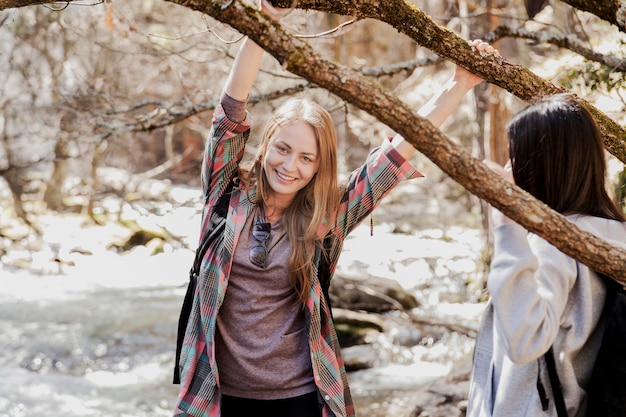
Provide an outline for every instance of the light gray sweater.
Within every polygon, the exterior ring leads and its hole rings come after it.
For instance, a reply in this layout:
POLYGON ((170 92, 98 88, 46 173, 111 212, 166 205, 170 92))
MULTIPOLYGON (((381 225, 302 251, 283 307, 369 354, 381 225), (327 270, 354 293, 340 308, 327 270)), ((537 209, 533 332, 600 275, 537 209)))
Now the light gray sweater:
MULTIPOLYGON (((598 324, 605 297, 604 285, 596 273, 583 264, 568 256, 538 236, 527 232, 522 226, 511 222, 498 226, 494 231, 494 254, 487 286, 491 296, 477 337, 467 413, 467 417, 480 417, 557 416, 543 354, 553 345, 557 363, 557 368, 569 417, 585 417, 585 390, 600 343, 598 324), (538 374, 550 398, 548 411, 543 411, 537 388, 538 374)), ((587 216, 572 216, 568 218, 581 228, 602 238, 613 245, 626 248, 626 224, 605 219, 587 216)))

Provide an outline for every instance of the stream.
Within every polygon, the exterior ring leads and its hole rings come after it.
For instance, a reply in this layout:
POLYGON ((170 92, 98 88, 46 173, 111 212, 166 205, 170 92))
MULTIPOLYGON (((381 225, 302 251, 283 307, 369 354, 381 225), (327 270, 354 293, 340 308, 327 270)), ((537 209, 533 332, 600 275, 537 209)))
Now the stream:
MULTIPOLYGON (((165 244, 162 253, 152 254, 155 245, 138 246, 121 254, 108 247, 111 242, 128 235, 128 229, 114 223, 101 226, 85 223, 85 216, 60 214, 41 215, 37 220, 45 232, 42 241, 26 237, 24 247, 16 247, 3 256, 0 269, 0 417, 141 417, 171 416, 178 389, 171 383, 177 321, 185 290, 188 269, 191 264, 199 219, 197 206, 183 206, 152 213, 129 209, 125 215, 166 229, 185 243, 179 247, 165 244)), ((413 313, 442 318, 452 317, 476 327, 482 310, 467 282, 475 276, 479 237, 476 231, 456 230, 456 235, 437 238, 436 232, 423 232, 419 235, 394 234, 384 225, 377 226, 373 237, 369 235, 369 224, 358 228, 347 240, 337 273, 359 272, 391 277, 416 295, 422 306, 413 313)), ((446 330, 435 334, 411 328, 391 317, 385 319, 389 329, 371 341, 369 354, 375 354, 374 367, 349 373, 349 378, 359 416, 410 416, 415 390, 448 374, 454 362, 472 354, 473 338, 446 330)), ((360 354, 348 347, 345 354, 360 354)), ((7 215, 0 211, 0 221, 7 215)))

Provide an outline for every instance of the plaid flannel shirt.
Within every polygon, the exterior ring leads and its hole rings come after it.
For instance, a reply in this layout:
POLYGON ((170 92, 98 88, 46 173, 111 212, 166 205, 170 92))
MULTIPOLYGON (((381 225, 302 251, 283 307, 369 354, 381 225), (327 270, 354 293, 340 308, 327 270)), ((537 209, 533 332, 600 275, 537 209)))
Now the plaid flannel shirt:
MULTIPOLYGON (((256 201, 255 190, 246 190, 236 182, 230 201, 223 241, 218 241, 208 249, 203 261, 181 354, 181 390, 173 416, 214 417, 220 416, 219 372, 216 365, 214 337, 217 313, 226 293, 234 251, 246 218, 256 201)), ((422 176, 392 146, 389 139, 381 146, 371 151, 364 165, 353 172, 349 179, 336 223, 332 231, 330 262, 331 274, 335 270, 345 237, 375 208, 383 197, 402 180, 422 176)), ((316 267, 306 308, 313 373, 320 397, 324 400, 323 417, 351 417, 356 415, 349 388, 343 360, 331 315, 331 310, 322 294, 316 267)), ((202 231, 206 227, 215 203, 237 171, 237 167, 243 156, 246 143, 249 137, 251 124, 249 115, 239 124, 227 119, 220 104, 215 110, 210 138, 207 144, 202 169, 202 186, 205 196, 205 205, 202 218, 202 231)), ((319 260, 319 248, 314 259, 319 260)))

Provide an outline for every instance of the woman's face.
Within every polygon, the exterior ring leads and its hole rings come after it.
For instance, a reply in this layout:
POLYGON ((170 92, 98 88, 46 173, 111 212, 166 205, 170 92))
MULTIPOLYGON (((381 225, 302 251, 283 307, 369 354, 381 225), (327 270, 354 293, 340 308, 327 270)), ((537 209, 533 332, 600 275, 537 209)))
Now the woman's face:
POLYGON ((274 196, 286 198, 290 201, 295 197, 296 193, 307 185, 318 171, 319 165, 319 146, 313 129, 307 122, 301 121, 286 126, 277 130, 275 135, 271 137, 263 161, 263 168, 274 196))

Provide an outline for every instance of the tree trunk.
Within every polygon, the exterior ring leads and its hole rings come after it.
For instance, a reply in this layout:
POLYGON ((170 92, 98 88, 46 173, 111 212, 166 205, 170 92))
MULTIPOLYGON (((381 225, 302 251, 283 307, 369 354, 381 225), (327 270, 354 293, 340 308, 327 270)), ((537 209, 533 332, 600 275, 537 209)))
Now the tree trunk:
MULTIPOLYGON (((504 91, 500 88, 491 84, 489 87, 489 119, 490 123, 489 136, 489 159, 503 166, 509 160, 509 155, 505 129, 506 122, 509 118, 508 109, 504 101, 504 91)), ((489 0, 489 6, 488 10, 490 18, 489 21, 491 31, 500 25, 500 17, 498 11, 500 7, 498 0, 489 0)), ((503 56, 515 58, 502 49, 501 41, 497 41, 492 44, 495 48, 499 50, 503 56)))
POLYGON ((55 159, 53 165, 53 172, 49 180, 47 181, 46 188, 43 199, 49 209, 55 211, 62 211, 66 208, 63 199, 62 187, 66 177, 68 160, 67 143, 66 139, 62 137, 59 137, 55 146, 55 159))

